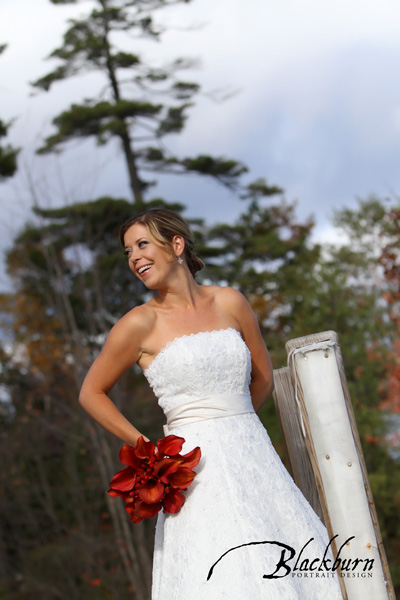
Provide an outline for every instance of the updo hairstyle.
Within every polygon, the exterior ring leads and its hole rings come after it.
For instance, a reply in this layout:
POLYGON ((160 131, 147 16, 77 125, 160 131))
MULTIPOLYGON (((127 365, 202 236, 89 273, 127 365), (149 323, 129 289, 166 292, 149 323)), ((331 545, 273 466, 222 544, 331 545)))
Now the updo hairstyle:
POLYGON ((122 246, 124 246, 124 237, 127 230, 134 224, 141 224, 145 226, 150 236, 162 246, 172 253, 172 239, 177 235, 182 237, 185 241, 184 256, 189 269, 193 277, 200 270, 205 267, 203 261, 197 257, 194 251, 194 237, 187 222, 177 213, 169 209, 150 209, 128 219, 120 228, 119 236, 122 246))

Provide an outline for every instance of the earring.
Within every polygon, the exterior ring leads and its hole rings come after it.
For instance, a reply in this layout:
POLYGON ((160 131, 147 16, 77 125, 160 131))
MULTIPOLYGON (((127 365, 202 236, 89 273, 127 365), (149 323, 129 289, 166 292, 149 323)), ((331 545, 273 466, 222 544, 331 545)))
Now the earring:
POLYGON ((178 256, 177 260, 180 265, 184 264, 183 263, 183 258, 182 260, 181 256, 178 256))

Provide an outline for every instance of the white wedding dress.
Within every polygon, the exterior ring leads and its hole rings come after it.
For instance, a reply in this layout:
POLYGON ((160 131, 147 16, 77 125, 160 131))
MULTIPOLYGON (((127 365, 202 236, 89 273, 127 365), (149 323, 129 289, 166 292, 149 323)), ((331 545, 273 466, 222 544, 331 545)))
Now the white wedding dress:
MULTIPOLYGON (((179 514, 159 514, 156 531, 153 571, 152 600, 342 600, 336 573, 321 571, 307 576, 292 569, 303 546, 313 537, 301 557, 322 558, 329 541, 325 528, 289 475, 271 444, 268 434, 254 411, 245 403, 233 410, 241 414, 213 413, 212 404, 225 403, 230 394, 235 401, 248 397, 251 367, 250 353, 239 332, 232 328, 177 337, 159 353, 144 373, 167 416, 188 406, 192 407, 188 419, 175 416, 168 432, 185 438, 183 454, 200 445, 202 457, 196 469, 197 477, 185 493, 186 501, 179 514), (262 576, 276 572, 283 546, 264 542, 278 542, 294 549, 297 555, 276 573, 279 578, 268 579, 262 576)), ((288 549, 284 555, 284 561, 291 556, 288 549)))

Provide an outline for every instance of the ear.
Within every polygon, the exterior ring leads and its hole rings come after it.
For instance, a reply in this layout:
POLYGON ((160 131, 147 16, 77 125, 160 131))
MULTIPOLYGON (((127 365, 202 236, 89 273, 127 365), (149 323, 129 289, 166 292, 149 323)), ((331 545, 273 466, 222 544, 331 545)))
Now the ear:
POLYGON ((176 256, 180 256, 184 251, 185 245, 185 241, 183 237, 178 235, 175 235, 172 241, 172 247, 174 252, 176 256))

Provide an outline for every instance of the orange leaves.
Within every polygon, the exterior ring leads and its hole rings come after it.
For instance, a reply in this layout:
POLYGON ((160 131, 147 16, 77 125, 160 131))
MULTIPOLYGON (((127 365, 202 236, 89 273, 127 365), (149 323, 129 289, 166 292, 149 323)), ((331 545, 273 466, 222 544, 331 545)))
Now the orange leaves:
POLYGON ((383 268, 386 281, 387 281, 387 289, 383 296, 388 306, 388 315, 393 325, 393 338, 392 347, 387 356, 387 373, 384 384, 385 388, 385 399, 381 404, 381 408, 389 411, 395 414, 400 414, 400 303, 400 210, 394 208, 386 214, 385 220, 388 230, 385 237, 388 242, 382 251, 379 261, 383 268))
POLYGON ((400 414, 400 333, 399 336, 394 339, 391 351, 387 359, 387 375, 384 384, 385 398, 380 407, 383 409, 395 414, 400 414))

